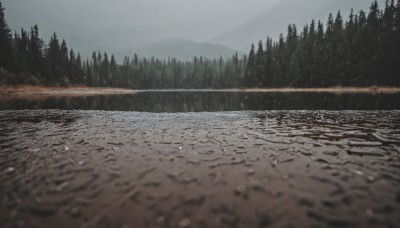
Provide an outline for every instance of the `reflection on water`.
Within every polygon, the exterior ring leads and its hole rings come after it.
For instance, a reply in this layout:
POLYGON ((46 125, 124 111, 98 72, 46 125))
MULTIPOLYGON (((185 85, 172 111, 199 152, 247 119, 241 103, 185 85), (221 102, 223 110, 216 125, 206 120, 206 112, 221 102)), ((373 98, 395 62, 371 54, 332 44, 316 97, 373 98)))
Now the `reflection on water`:
POLYGON ((0 101, 0 110, 21 109, 60 109, 69 110, 73 109, 86 110, 136 111, 143 112, 206 112, 229 111, 252 110, 395 110, 400 109, 400 94, 340 94, 342 95, 327 93, 269 93, 217 92, 142 92, 142 93, 123 95, 108 95, 77 97, 49 97, 37 99, 22 99, 20 98, 0 101))

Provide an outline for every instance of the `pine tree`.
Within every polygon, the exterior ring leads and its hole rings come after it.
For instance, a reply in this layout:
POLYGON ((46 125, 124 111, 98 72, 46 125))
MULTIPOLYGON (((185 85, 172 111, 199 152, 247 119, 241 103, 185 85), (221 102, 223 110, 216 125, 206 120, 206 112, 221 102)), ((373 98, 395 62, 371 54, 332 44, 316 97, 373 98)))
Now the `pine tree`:
POLYGON ((65 40, 62 40, 60 47, 60 61, 62 73, 62 78, 60 83, 64 85, 68 84, 69 82, 69 77, 68 79, 69 71, 69 65, 68 48, 65 40))
POLYGON ((252 44, 248 59, 248 60, 245 77, 244 79, 244 83, 243 83, 245 87, 249 87, 253 86, 253 79, 255 75, 256 65, 256 60, 255 49, 254 44, 252 44))
POLYGON ((84 83, 89 86, 93 86, 94 85, 92 75, 92 67, 90 63, 89 64, 89 60, 88 58, 85 62, 84 67, 85 74, 85 78, 84 83))
POLYGON ((46 79, 47 83, 52 83, 56 84, 57 82, 61 81, 62 77, 61 55, 60 46, 58 38, 56 34, 55 32, 52 37, 50 39, 47 52, 47 59, 49 70, 49 75, 46 79))
POLYGON ((40 39, 39 34, 39 29, 37 25, 33 26, 31 29, 28 47, 28 71, 33 75, 37 77, 42 77, 44 72, 45 72, 45 63, 43 53, 43 48, 44 42, 40 39))
POLYGON ((1 2, 0 3, 0 54, 0 69, 11 69, 12 67, 13 60, 12 56, 13 52, 12 47, 12 38, 11 31, 8 26, 5 17, 4 9, 1 2))
MULTIPOLYGON (((303 28, 303 30, 300 35, 298 44, 293 55, 290 60, 290 67, 289 72, 290 82, 290 86, 294 86, 297 85, 302 87, 306 87, 312 77, 311 67, 313 63, 312 62, 312 42, 310 37, 311 33, 311 29, 307 23, 303 28)), ((310 26, 314 26, 315 31, 315 25, 311 24, 310 26)))
MULTIPOLYGON (((297 63, 298 58, 295 58, 295 54, 298 50, 298 38, 297 29, 295 25, 294 24, 288 26, 288 31, 286 39, 286 52, 284 58, 284 64, 286 68, 284 75, 284 82, 283 86, 287 87, 292 85, 289 85, 294 82, 298 76, 298 61, 297 63)), ((307 28, 305 32, 306 33, 308 33, 308 27, 305 28, 307 28)))
POLYGON ((323 23, 319 20, 317 24, 317 28, 315 44, 314 48, 315 64, 315 72, 313 72, 313 76, 312 85, 310 82, 310 86, 317 87, 321 87, 325 85, 326 85, 325 79, 326 77, 326 65, 328 61, 326 56, 325 47, 326 44, 325 39, 324 27, 323 23))
MULTIPOLYGON (((27 72, 28 68, 28 47, 29 39, 27 33, 24 29, 21 29, 21 34, 16 33, 15 31, 14 38, 13 47, 14 55, 13 53, 14 61, 14 70, 17 74, 17 76, 21 75, 27 72)), ((18 78, 18 83, 23 83, 24 78, 18 78)))
POLYGON ((332 51, 333 57, 332 55, 333 60, 332 77, 332 85, 341 85, 344 80, 345 73, 344 68, 345 70, 345 54, 344 56, 345 51, 344 42, 343 25, 343 21, 340 10, 338 12, 334 22, 333 29, 334 36, 331 45, 332 51))
POLYGON ((358 19, 354 12, 352 8, 350 13, 349 20, 346 24, 344 31, 344 49, 347 50, 344 54, 343 58, 345 69, 344 67, 344 72, 345 76, 341 84, 347 87, 352 80, 359 75, 358 70, 356 66, 358 61, 358 49, 356 41, 356 35, 358 31, 357 27, 358 19))
POLYGON ((70 49, 69 54, 69 61, 67 65, 68 65, 68 74, 67 74, 70 84, 77 84, 79 81, 81 76, 78 71, 76 60, 75 51, 74 53, 73 49, 70 49))
POLYGON ((120 78, 118 76, 117 67, 117 63, 116 63, 114 55, 111 56, 110 65, 110 70, 111 80, 111 84, 112 86, 116 86, 120 84, 121 82, 120 83, 120 78))
POLYGON ((381 37, 378 45, 380 50, 378 54, 379 54, 380 64, 386 73, 386 74, 382 75, 382 79, 384 82, 388 81, 392 81, 391 83, 396 84, 394 80, 392 82, 393 75, 397 74, 396 68, 398 64, 397 64, 391 60, 396 59, 397 53, 400 49, 396 48, 398 41, 396 38, 396 27, 395 23, 396 11, 394 0, 391 0, 390 5, 388 0, 387 0, 385 4, 385 8, 381 21, 382 19, 380 30, 381 37))
POLYGON ((284 34, 280 34, 280 36, 277 48, 276 55, 276 73, 275 80, 276 78, 275 84, 276 82, 275 86, 280 87, 284 87, 288 84, 287 81, 288 69, 287 46, 284 40, 283 35, 284 34))
POLYGON ((267 37, 266 47, 265 60, 264 76, 263 85, 267 87, 272 87, 272 84, 274 80, 273 77, 274 76, 273 71, 273 64, 272 66, 273 58, 273 45, 272 38, 267 37))
POLYGON ((97 57, 95 50, 92 54, 92 68, 90 77, 90 81, 93 83, 90 85, 94 86, 98 86, 99 84, 99 61, 97 57))
POLYGON ((397 41, 400 40, 400 0, 398 0, 395 10, 394 17, 395 15, 394 21, 394 25, 392 29, 394 33, 393 40, 395 41, 393 44, 393 51, 392 49, 393 55, 393 60, 392 58, 393 65, 390 71, 389 72, 391 85, 398 86, 400 86, 400 74, 399 76, 400 68, 400 64, 398 64, 400 61, 400 43, 397 41))
MULTIPOLYGON (((101 64, 100 75, 100 85, 102 86, 106 86, 110 84, 110 76, 109 72, 110 72, 109 66, 109 62, 107 53, 104 53, 104 58, 101 64)), ((101 60, 101 57, 100 58, 101 60)))
POLYGON ((235 53, 232 57, 233 70, 232 77, 231 81, 232 79, 231 87, 235 88, 235 87, 239 86, 238 85, 237 81, 241 79, 240 70, 240 60, 237 52, 235 52, 235 53))
POLYGON ((84 84, 86 80, 86 76, 84 72, 83 65, 80 53, 78 52, 75 62, 76 72, 75 72, 77 80, 76 83, 79 84, 84 84))
POLYGON ((315 20, 312 20, 309 30, 309 34, 304 43, 304 49, 305 47, 304 53, 305 57, 304 60, 306 63, 306 67, 304 67, 305 74, 308 75, 308 81, 312 82, 317 81, 317 77, 316 73, 317 69, 316 65, 317 53, 317 30, 315 20))
POLYGON ((258 49, 256 55, 256 63, 255 74, 252 82, 252 86, 257 87, 261 87, 266 85, 263 84, 265 73, 265 54, 263 48, 263 44, 261 40, 260 40, 258 45, 258 49))
POLYGON ((365 68, 365 76, 366 81, 370 84, 379 84, 377 78, 380 78, 379 63, 376 61, 379 57, 379 51, 378 42, 380 39, 380 33, 379 35, 380 27, 380 12, 377 1, 375 0, 371 5, 369 14, 368 14, 366 27, 365 28, 364 33, 366 41, 366 45, 368 48, 364 57, 365 68))

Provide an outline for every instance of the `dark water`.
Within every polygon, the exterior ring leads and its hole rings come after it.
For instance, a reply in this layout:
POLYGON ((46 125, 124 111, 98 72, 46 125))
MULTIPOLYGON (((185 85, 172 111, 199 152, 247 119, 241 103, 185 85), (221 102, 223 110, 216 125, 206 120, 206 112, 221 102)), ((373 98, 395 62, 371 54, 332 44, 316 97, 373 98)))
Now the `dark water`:
POLYGON ((232 92, 187 92, 143 92, 135 94, 123 95, 108 95, 77 97, 45 97, 34 99, 9 99, 4 101, 0 101, 0 110, 44 109, 83 110, 137 111, 142 112, 209 112, 230 111, 253 110, 400 110, 400 94, 341 94, 319 93, 254 93, 232 92))
POLYGON ((110 227, 354 227, 400 227, 400 158, 400 95, 297 93, 259 93, 209 92, 148 92, 126 95, 112 95, 77 97, 63 97, 38 95, 27 98, 0 97, 0 228, 23 227, 63 228, 76 227, 87 228, 110 227), (83 110, 111 110, 116 112, 83 110))
POLYGON ((259 227, 400 227, 400 111, 256 111, 188 113, 157 113, 53 110, 0 111, 0 228, 24 227, 51 228, 79 228, 194 227, 226 228, 259 227))

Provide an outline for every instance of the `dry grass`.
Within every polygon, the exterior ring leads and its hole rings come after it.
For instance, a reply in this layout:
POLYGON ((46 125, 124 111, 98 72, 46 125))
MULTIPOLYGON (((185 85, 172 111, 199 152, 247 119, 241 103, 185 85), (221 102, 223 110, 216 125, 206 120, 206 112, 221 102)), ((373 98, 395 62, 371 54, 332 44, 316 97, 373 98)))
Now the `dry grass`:
MULTIPOLYGON (((117 88, 91 87, 82 86, 62 87, 28 86, 0 86, 0 96, 4 98, 17 97, 27 98, 30 97, 65 96, 86 96, 97 95, 120 94, 132 94, 145 91, 146 90, 133 90, 117 88)), ((235 92, 260 93, 327 93, 344 94, 355 93, 378 94, 389 94, 400 93, 400 87, 375 87, 341 87, 319 88, 277 88, 265 89, 261 88, 243 89, 210 90, 206 91, 235 92)), ((188 91, 186 90, 172 90, 174 91, 188 91)), ((171 91, 171 90, 158 90, 160 91, 171 91)), ((193 92, 197 90, 189 90, 193 92)), ((153 91, 159 91, 157 90, 150 90, 153 91)))
POLYGON ((4 94, 13 96, 36 95, 45 94, 49 95, 72 96, 98 95, 101 94, 123 94, 134 93, 138 92, 134 90, 115 88, 93 87, 80 86, 66 87, 56 87, 34 86, 27 86, 0 86, 0 94, 4 94))
POLYGON ((31 100, 36 100, 45 99, 49 97, 79 97, 101 95, 124 94, 133 94, 139 91, 125 89, 115 88, 110 88, 88 87, 84 86, 62 87, 55 87, 35 86, 0 86, 0 101, 3 101, 12 99, 21 98, 31 100))

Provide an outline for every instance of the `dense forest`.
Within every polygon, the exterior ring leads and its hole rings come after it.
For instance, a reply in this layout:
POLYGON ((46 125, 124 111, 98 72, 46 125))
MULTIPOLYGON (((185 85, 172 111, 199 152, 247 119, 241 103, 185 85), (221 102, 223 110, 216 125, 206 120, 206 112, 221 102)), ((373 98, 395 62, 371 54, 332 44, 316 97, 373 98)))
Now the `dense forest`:
POLYGON ((299 32, 296 25, 289 25, 286 36, 282 34, 277 42, 268 37, 266 42, 260 41, 257 48, 252 44, 249 55, 240 56, 236 54, 227 59, 209 59, 195 56, 192 61, 183 61, 175 59, 139 58, 136 54, 132 57, 125 57, 122 63, 117 63, 114 56, 106 53, 94 52, 90 58, 83 60, 80 54, 69 48, 64 40, 60 41, 55 32, 48 42, 40 38, 38 25, 33 26, 29 31, 23 30, 12 33, 7 24, 4 9, 0 3, 0 84, 66 85, 106 86, 142 89, 191 88, 226 88, 249 87, 318 87, 341 86, 369 86, 373 85, 392 86, 400 86, 400 1, 388 0, 384 9, 380 10, 376 1, 372 3, 368 13, 361 11, 356 14, 352 12, 346 22, 339 11, 335 16, 329 15, 326 26, 320 21, 312 21, 299 32))
POLYGON ((244 81, 244 85, 248 87, 256 86, 265 87, 311 87, 383 85, 396 86, 400 85, 400 0, 396 3, 387 1, 383 11, 379 10, 377 2, 372 3, 368 15, 362 11, 357 14, 352 13, 345 23, 339 10, 335 18, 330 14, 325 29, 321 21, 315 22, 314 20, 299 33, 295 25, 289 25, 286 38, 281 35, 278 42, 274 42, 268 37, 265 45, 260 41, 257 51, 253 45, 248 58, 248 64, 244 81))

